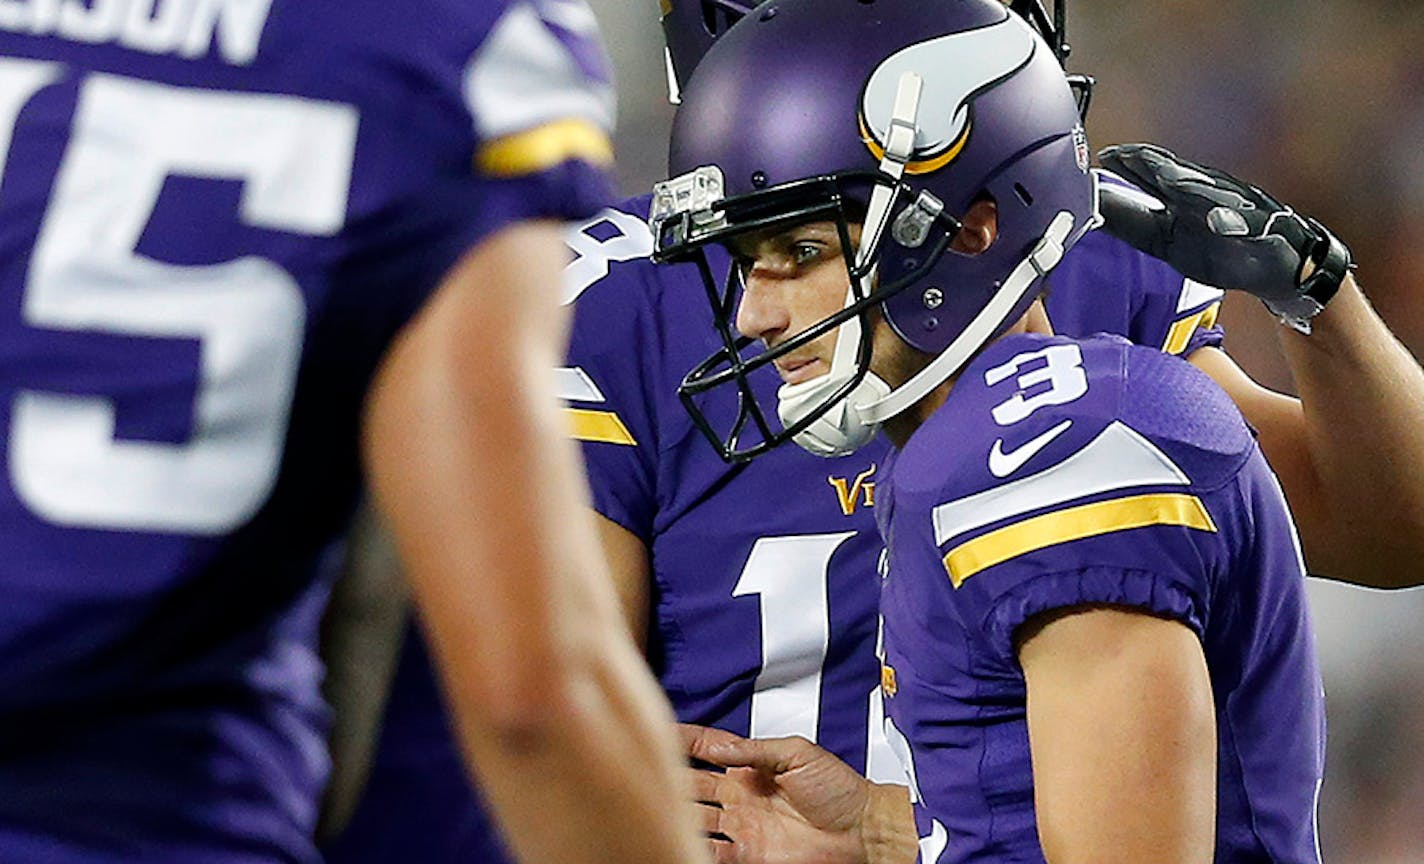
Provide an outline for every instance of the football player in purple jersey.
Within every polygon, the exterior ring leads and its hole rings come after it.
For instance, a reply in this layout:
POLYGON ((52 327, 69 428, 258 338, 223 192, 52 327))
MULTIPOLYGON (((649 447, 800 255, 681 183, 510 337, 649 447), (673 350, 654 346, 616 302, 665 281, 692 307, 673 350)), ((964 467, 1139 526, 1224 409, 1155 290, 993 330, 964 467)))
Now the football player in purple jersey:
MULTIPOLYGON (((1192 365, 1112 336, 1058 337, 1040 299, 1049 273, 1098 221, 1098 194, 1071 89, 1045 43, 994 0, 833 5, 783 0, 721 38, 686 88, 674 129, 670 180, 654 191, 653 234, 659 257, 693 260, 706 279, 720 347, 686 377, 681 391, 699 429, 730 460, 757 458, 790 439, 819 454, 843 455, 867 444, 882 426, 894 444, 874 504, 882 538, 882 680, 889 738, 906 769, 918 840, 905 851, 925 861, 1319 861, 1313 820, 1323 761, 1323 706, 1303 590, 1304 566, 1284 498, 1245 421, 1225 393, 1192 365), (735 267, 723 283, 700 253, 711 243, 729 246, 735 267), (758 401, 772 366, 782 379, 768 408, 758 401)), ((1151 149, 1129 148, 1106 157, 1165 193, 1141 208, 1156 221, 1178 220, 1183 261, 1210 245, 1257 277, 1241 282, 1302 330, 1349 277, 1349 253, 1326 230, 1259 195, 1260 220, 1230 208, 1248 187, 1151 149)), ((705 821, 722 860, 742 860, 738 843, 767 841, 711 805, 705 821)), ((698 797, 714 806, 752 784, 739 772, 708 780, 698 797)), ((843 799, 841 831, 856 834, 869 798, 843 799)), ((789 761, 754 776, 763 781, 809 765, 789 761)))
MULTIPOLYGON (((1317 576, 1384 589, 1414 587, 1421 578, 1415 563, 1424 552, 1424 484, 1413 482, 1424 468, 1424 442, 1417 440, 1424 417, 1424 373, 1375 313, 1352 279, 1330 303, 1331 314, 1315 322, 1308 340, 1297 326, 1280 328, 1280 344, 1301 397, 1287 397, 1256 384, 1220 347, 1220 339, 1187 347, 1184 337, 1194 330, 1181 325, 1163 347, 1188 358, 1228 392, 1256 430, 1273 469, 1280 477, 1300 530, 1310 572, 1317 576), (1387 525, 1375 517, 1382 505, 1400 517, 1387 525)), ((1172 263, 1194 286, 1183 304, 1204 296, 1216 287, 1256 293, 1278 317, 1289 317, 1253 284, 1252 265, 1244 261, 1239 271, 1212 265, 1226 236, 1203 224, 1191 249, 1172 244, 1165 210, 1153 219, 1141 219, 1141 198, 1119 193, 1116 183, 1103 198, 1104 230, 1124 241, 1095 257, 1116 263, 1123 274, 1142 261, 1127 245, 1172 263)), ((685 82, 717 39, 758 4, 744 0, 665 0, 662 20, 668 51, 671 83, 685 82)), ((1063 31, 1067 0, 1004 0, 1006 4, 1038 29, 1063 61, 1068 56, 1063 31)), ((1089 75, 1068 75, 1081 111, 1086 112, 1093 81, 1089 75)), ((1164 180, 1151 176, 1162 169, 1154 165, 1130 174, 1135 183, 1162 192, 1164 180)), ((1190 316, 1194 324, 1209 326, 1217 320, 1219 306, 1209 305, 1190 316)), ((1143 147, 1110 152, 1104 164, 1115 171, 1132 172, 1115 153, 1142 154, 1143 147)), ((1238 201, 1235 194, 1208 193, 1203 202, 1238 201)), ((1178 187, 1191 180, 1179 170, 1167 169, 1178 187)), ((1062 272, 1054 279, 1055 291, 1063 279, 1062 272)), ((1155 158, 1138 156, 1138 164, 1155 158)))
MULTIPOLYGON (((880 731, 879 669, 873 655, 877 584, 867 577, 881 548, 871 520, 887 444, 879 439, 853 455, 823 461, 790 447, 774 450, 747 466, 726 466, 700 439, 673 392, 683 373, 718 345, 695 266, 651 266, 645 195, 574 226, 568 239, 577 256, 567 272, 565 298, 575 304, 573 343, 559 382, 571 428, 583 444, 602 532, 629 617, 681 719, 757 736, 803 736, 735 757, 788 768, 775 784, 748 784, 718 815, 724 828, 742 811, 748 822, 738 845, 716 847, 722 860, 756 860, 748 838, 764 815, 780 819, 775 828, 798 838, 806 861, 832 861, 827 844, 860 856, 861 825, 829 840, 814 830, 818 811, 785 785, 801 779, 812 794, 836 768, 801 738, 818 741, 860 773, 900 785, 882 798, 905 806, 903 776, 880 731), (798 821, 797 805, 814 814, 798 821)), ((1357 387, 1360 378, 1419 383, 1418 370, 1347 283, 1311 336, 1320 345, 1344 339, 1385 362, 1332 369, 1334 351, 1302 351, 1296 359, 1319 365, 1305 404, 1265 391, 1243 375, 1219 349, 1221 332, 1214 324, 1222 292, 1095 231, 1070 250, 1054 273, 1046 306, 1055 331, 1081 337, 1103 330, 1185 357, 1213 372, 1262 430, 1263 449, 1280 455, 1286 488, 1304 499, 1349 500, 1357 486, 1327 496, 1303 452, 1330 459, 1353 458, 1360 443, 1408 439, 1410 403, 1387 403, 1383 386, 1357 387), (1390 413, 1384 425, 1332 434, 1332 426, 1313 416, 1308 440, 1305 417, 1341 398, 1377 401, 1358 410, 1390 413)), ((404 854, 427 860, 495 859, 498 844, 469 802, 470 792, 452 768, 455 758, 419 637, 406 637, 369 788, 350 830, 330 855, 334 862, 377 861, 404 854)), ((735 0, 676 0, 663 6, 672 63, 686 75, 719 34, 753 5, 735 0)), ((1311 527, 1322 538, 1320 561, 1348 543, 1324 508, 1311 527)), ((1410 570, 1369 566, 1344 574, 1378 583, 1409 578, 1410 570)), ((1410 511, 1411 485, 1387 476, 1378 484, 1410 511)), ((765 396, 775 396, 776 377, 769 375, 751 385, 765 396)), ((827 824, 852 826, 843 812, 833 812, 827 824)), ((876 823, 893 835, 897 820, 887 817, 876 823)), ((735 758, 719 737, 720 759, 735 758)), ((1047 18, 1018 3, 1041 26, 1047 18)), ((1336 484, 1355 467, 1330 474, 1336 484)))
POLYGON ((612 94, 591 13, 576 0, 390 4, 277 1, 21 3, 0 7, 0 442, 0 655, 0 860, 52 862, 317 862, 311 825, 327 770, 315 631, 327 590, 319 563, 347 525, 361 485, 361 451, 402 550, 445 672, 459 733, 517 850, 526 860, 695 862, 704 855, 679 796, 678 750, 666 707, 622 628, 584 507, 575 448, 555 433, 558 405, 541 369, 556 362, 564 344, 556 295, 563 221, 592 213, 606 198, 612 94))

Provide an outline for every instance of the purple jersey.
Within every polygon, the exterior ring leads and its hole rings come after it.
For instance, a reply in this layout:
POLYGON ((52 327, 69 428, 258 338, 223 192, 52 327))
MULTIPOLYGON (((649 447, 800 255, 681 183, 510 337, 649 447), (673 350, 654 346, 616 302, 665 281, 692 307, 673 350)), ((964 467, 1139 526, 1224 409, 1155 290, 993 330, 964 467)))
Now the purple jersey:
POLYGON ((20 861, 315 861, 310 832, 326 768, 314 629, 325 596, 318 561, 346 523, 359 487, 357 431, 362 395, 385 346, 463 251, 500 226, 529 217, 577 218, 603 203, 609 95, 599 50, 575 4, 509 0, 393 4, 295 0, 167 0, 164 4, 36 2, 0 7, 0 437, 4 450, 0 503, 0 859, 20 861))
POLYGON ((1248 427, 1226 394, 1191 365, 1107 335, 1080 342, 1061 337, 1017 336, 994 343, 966 368, 945 404, 924 423, 896 457, 876 512, 888 549, 882 602, 885 691, 890 735, 908 768, 924 864, 1043 860, 1036 829, 1023 678, 1014 647, 1014 631, 1035 614, 1076 604, 1099 603, 1133 607, 1189 626, 1202 642, 1217 708, 1217 862, 1317 862, 1314 807, 1323 768, 1324 698, 1305 601, 1303 562, 1283 496, 1248 427))
MULTIPOLYGON (((693 426, 674 391, 685 373, 719 346, 705 292, 694 267, 652 265, 647 196, 626 202, 570 230, 569 243, 576 256, 566 272, 565 299, 576 306, 568 366, 557 371, 573 435, 582 440, 595 508, 648 544, 654 577, 650 657, 679 718, 755 736, 805 735, 877 780, 904 782, 903 769, 883 736, 879 667, 874 655, 879 587, 876 564, 882 546, 872 519, 877 480, 884 475, 888 443, 881 440, 852 456, 827 461, 787 445, 740 467, 725 465, 693 426)), ((448 791, 462 775, 452 747, 429 735, 442 708, 426 670, 401 661, 368 792, 351 827, 370 842, 342 842, 341 863, 384 860, 370 848, 418 850, 420 861, 490 860, 484 826, 472 817, 449 822, 443 835, 431 831, 431 815, 448 806, 448 791)), ((1048 310, 1057 329, 1077 336, 1105 330, 1178 353, 1220 343, 1221 331, 1213 326, 1221 291, 1196 284, 1105 234, 1089 234, 1055 270, 1048 310)), ((780 383, 770 368, 761 386, 773 391, 780 383)))
MULTIPOLYGON (((875 562, 882 546, 872 526, 876 480, 883 476, 889 444, 882 439, 853 455, 827 461, 788 445, 745 465, 729 466, 718 459, 692 425, 674 390, 685 372, 719 346, 703 288, 694 269, 652 265, 636 257, 651 248, 647 230, 631 214, 640 214, 647 199, 637 199, 580 227, 571 243, 580 256, 570 268, 569 300, 577 300, 569 369, 562 370, 576 436, 587 442, 584 451, 596 509, 643 539, 651 552, 655 607, 649 656, 680 719, 759 737, 799 734, 819 743, 874 779, 893 779, 899 767, 883 761, 877 670, 864 662, 873 645, 878 589, 875 562)), ((1221 291, 1187 282, 1170 268, 1103 234, 1090 234, 1055 271, 1048 312, 1058 331, 1079 336, 1106 330, 1151 346, 1181 350, 1219 343, 1220 332, 1212 326, 1221 291)), ((759 383, 769 396, 781 383, 770 367, 759 383)))

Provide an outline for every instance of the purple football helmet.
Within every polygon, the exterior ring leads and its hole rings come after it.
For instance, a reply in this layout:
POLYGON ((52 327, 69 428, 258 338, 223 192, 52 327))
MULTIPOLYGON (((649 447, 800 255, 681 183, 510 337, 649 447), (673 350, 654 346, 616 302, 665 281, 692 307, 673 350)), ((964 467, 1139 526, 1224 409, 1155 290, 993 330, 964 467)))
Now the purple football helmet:
POLYGON ((717 42, 690 83, 674 123, 669 162, 674 178, 656 187, 651 218, 659 260, 699 259, 724 348, 688 374, 679 392, 695 421, 728 461, 746 460, 790 438, 821 455, 838 455, 866 442, 883 421, 922 399, 1022 315, 1043 287, 1043 276, 1098 219, 1087 143, 1072 92, 1055 54, 1036 31, 997 0, 777 0, 764 4, 717 42), (735 267, 720 287, 700 251, 746 231, 813 220, 838 221, 850 283, 845 309, 764 352, 734 330, 741 278, 735 267), (839 327, 831 374, 779 390, 780 430, 757 402, 748 376, 780 357, 839 327), (926 369, 893 391, 869 371, 871 315, 878 308, 900 339, 933 358, 926 369), (998 236, 989 249, 974 257, 949 250, 962 213, 985 197, 997 204, 998 236), (699 397, 734 388, 739 408, 732 425, 715 428, 699 397), (849 224, 863 224, 860 248, 850 242, 849 224))
MULTIPOLYGON (((1038 31, 1052 49, 1060 64, 1066 68, 1072 50, 1066 39, 1067 0, 1055 0, 1052 5, 1052 18, 1041 0, 1007 0, 1008 6, 1038 31)), ((1080 118, 1085 120, 1091 103, 1092 92, 1096 82, 1093 76, 1080 73, 1069 73, 1066 77, 1078 105, 1080 118)))
MULTIPOLYGON (((751 11, 760 0, 661 0, 661 22, 666 42, 671 90, 674 102, 678 101, 681 86, 687 82, 698 64, 714 42, 734 24, 751 11)), ((1008 6, 1038 31, 1052 49, 1061 64, 1065 65, 1072 48, 1066 43, 1066 18, 1067 0, 1054 0, 1051 14, 1041 0, 1005 0, 1008 6)), ((1070 74, 1068 79, 1079 105, 1080 115, 1086 118, 1094 82, 1092 75, 1070 74)))
POLYGON ((752 10, 758 0, 661 0, 661 22, 664 33, 673 85, 679 88, 689 80, 693 71, 714 42, 733 25, 752 10))

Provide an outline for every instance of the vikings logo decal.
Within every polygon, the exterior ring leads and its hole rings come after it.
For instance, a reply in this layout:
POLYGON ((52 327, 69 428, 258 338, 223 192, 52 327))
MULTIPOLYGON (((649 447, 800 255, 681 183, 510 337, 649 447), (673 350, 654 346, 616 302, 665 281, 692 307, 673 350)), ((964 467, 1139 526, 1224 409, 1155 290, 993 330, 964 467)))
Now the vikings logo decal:
POLYGON ((1018 71, 1031 60, 1037 44, 1030 30, 1011 15, 996 24, 911 45, 886 59, 871 75, 862 94, 859 121, 863 141, 877 160, 883 157, 899 80, 904 71, 915 71, 924 81, 917 126, 914 158, 904 168, 908 174, 923 174, 938 170, 956 159, 968 141, 972 123, 971 102, 977 95, 1018 71))

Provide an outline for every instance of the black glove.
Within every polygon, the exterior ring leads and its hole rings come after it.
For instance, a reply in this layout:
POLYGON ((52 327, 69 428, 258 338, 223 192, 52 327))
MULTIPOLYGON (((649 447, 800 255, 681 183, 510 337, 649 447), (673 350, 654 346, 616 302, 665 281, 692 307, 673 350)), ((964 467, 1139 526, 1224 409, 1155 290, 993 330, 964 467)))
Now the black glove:
POLYGON ((1215 287, 1241 289, 1256 296, 1287 325, 1309 334, 1311 318, 1320 312, 1353 266, 1348 248, 1320 223, 1297 213, 1267 193, 1224 172, 1182 160, 1170 151, 1148 144, 1128 144, 1106 148, 1098 154, 1103 166, 1141 188, 1146 196, 1110 182, 1100 182, 1100 208, 1106 232, 1167 263, 1189 278, 1215 287), (1309 278, 1301 276, 1307 260, 1316 265, 1309 278))

